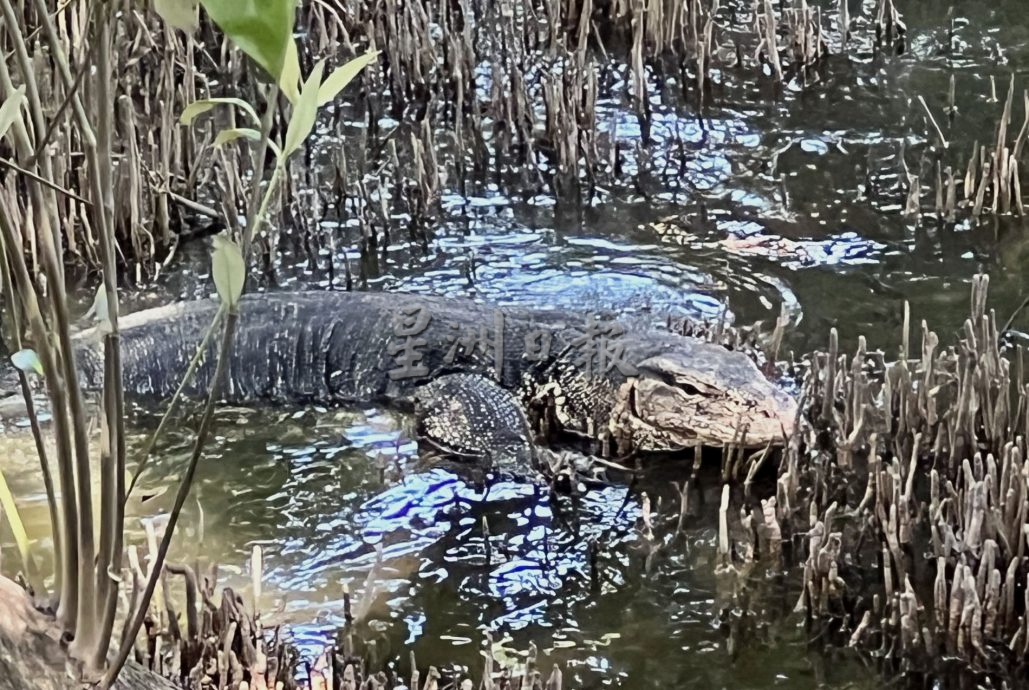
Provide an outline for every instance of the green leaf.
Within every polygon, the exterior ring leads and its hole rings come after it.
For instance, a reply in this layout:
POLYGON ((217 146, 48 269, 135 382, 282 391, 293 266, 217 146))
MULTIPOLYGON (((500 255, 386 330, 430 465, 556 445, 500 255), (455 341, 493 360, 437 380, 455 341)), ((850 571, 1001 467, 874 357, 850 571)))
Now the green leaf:
POLYGON ((298 54, 295 41, 291 39, 288 45, 280 77, 278 83, 281 90, 287 97, 291 104, 296 104, 299 97, 299 84, 301 76, 298 54))
POLYGON ((27 373, 34 371, 40 375, 44 374, 42 364, 34 350, 30 349, 23 349, 11 355, 11 361, 16 368, 27 373))
POLYGON ((324 60, 317 63, 305 83, 291 115, 282 151, 284 159, 299 149, 313 129, 317 115, 319 91, 324 65, 324 60))
POLYGON ((29 539, 13 497, 2 471, 0 471, 0 505, 6 515, 23 563, 27 571, 31 566, 29 555, 29 539))
POLYGON ((25 86, 20 86, 17 90, 0 105, 0 138, 4 137, 12 125, 21 118, 21 106, 25 99, 25 86))
POLYGON ((239 98, 222 97, 195 101, 189 104, 183 111, 179 118, 180 124, 189 126, 194 121, 197 116, 211 110, 217 105, 234 105, 244 111, 251 119, 255 125, 260 126, 261 122, 256 110, 247 102, 239 98))
POLYGON ((212 144, 217 147, 225 144, 240 138, 245 138, 258 143, 262 137, 260 132, 254 129, 246 128, 231 128, 220 131, 212 144))
POLYGON ((154 0, 154 8, 164 21, 172 27, 191 33, 198 27, 198 21, 196 11, 198 0, 154 0))
POLYGON ((200 0, 210 17, 232 42, 259 64, 277 83, 281 74, 289 44, 292 40, 295 15, 295 0, 200 0))
POLYGON ((368 51, 343 65, 332 72, 319 87, 318 96, 318 107, 322 106, 331 101, 367 66, 375 61, 380 51, 368 51))
POLYGON ((223 235, 218 235, 213 238, 214 248, 212 254, 212 274, 219 297, 230 308, 237 306, 241 296, 246 275, 246 267, 239 246, 234 242, 223 235))

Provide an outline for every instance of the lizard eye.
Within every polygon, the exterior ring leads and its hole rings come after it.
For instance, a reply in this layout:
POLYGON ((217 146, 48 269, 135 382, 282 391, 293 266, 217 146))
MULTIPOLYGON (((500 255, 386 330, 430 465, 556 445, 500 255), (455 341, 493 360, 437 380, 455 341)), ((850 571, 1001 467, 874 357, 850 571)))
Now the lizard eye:
POLYGON ((678 385, 684 393, 691 396, 701 396, 702 394, 701 390, 694 386, 688 383, 682 383, 678 385))

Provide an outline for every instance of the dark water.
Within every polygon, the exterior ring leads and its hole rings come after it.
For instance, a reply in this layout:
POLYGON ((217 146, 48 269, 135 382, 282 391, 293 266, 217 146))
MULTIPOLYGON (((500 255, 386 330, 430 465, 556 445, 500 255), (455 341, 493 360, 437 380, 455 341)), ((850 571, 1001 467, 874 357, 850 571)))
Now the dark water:
MULTIPOLYGON (((906 299, 915 323, 926 318, 945 335, 961 325, 974 272, 990 272, 992 303, 1004 321, 1026 294, 1027 229, 1020 219, 961 219, 953 227, 904 216, 901 157, 923 178, 923 209, 932 207, 931 132, 916 96, 923 95, 952 144, 946 158, 963 167, 973 142, 993 142, 1010 74, 1017 75, 1013 128, 1021 126, 1021 90, 1029 86, 1029 17, 1024 0, 955 3, 953 40, 949 40, 946 2, 898 0, 909 31, 902 55, 874 51, 866 25, 875 3, 851 3, 856 25, 850 57, 833 56, 807 89, 791 83, 780 92, 749 74, 716 74, 722 85, 702 118, 659 87, 649 162, 636 161, 637 119, 616 99, 601 103, 606 136, 625 144, 627 175, 641 165, 640 183, 611 188, 587 208, 546 198, 510 198, 486 182, 443 196, 445 214, 426 253, 415 243, 395 242, 362 268, 352 222, 326 219, 322 224, 341 239, 336 250, 310 259, 287 251, 276 278, 277 288, 340 285, 345 251, 359 286, 477 297, 503 303, 612 308, 626 313, 717 318, 725 311, 737 323, 772 322, 783 306, 791 319, 787 345, 799 354, 824 342, 832 326, 849 346, 864 334, 873 347, 896 346, 906 299), (944 114, 950 75, 956 79, 958 113, 951 128, 944 114), (673 215, 685 219, 673 235, 656 231, 653 223, 673 215), (999 102, 992 102, 990 76, 996 78, 999 102)), ((393 654, 410 645, 421 663, 480 669, 482 631, 492 631, 500 657, 538 645, 544 669, 559 660, 572 687, 827 688, 879 687, 880 675, 857 656, 811 651, 797 613, 797 576, 760 567, 740 579, 716 575, 718 484, 714 475, 693 490, 685 538, 673 542, 645 574, 646 548, 638 532, 644 491, 659 508, 659 538, 670 540, 678 503, 669 483, 687 475, 685 466, 662 468, 632 487, 622 481, 584 494, 577 505, 552 498, 529 483, 504 482, 484 488, 450 470, 423 467, 403 420, 385 411, 306 410, 220 412, 219 437, 202 466, 179 540, 177 559, 202 554, 229 566, 246 562, 255 543, 266 549, 266 607, 272 620, 289 623, 298 642, 314 650, 342 620, 344 584, 365 600, 363 632, 393 654)), ((28 462, 12 473, 35 534, 41 534, 45 510, 28 462)), ((189 439, 173 438, 146 481, 151 488, 176 480, 189 439)), ((204 275, 187 272, 169 280, 170 291, 186 297, 213 292, 204 275)), ((167 494, 134 509, 142 515, 167 508, 167 494)), ((1020 316, 1012 330, 1029 332, 1029 315, 1020 316)))
MULTIPOLYGON (((799 595, 794 576, 759 566, 747 577, 716 576, 719 485, 716 475, 704 476, 690 493, 690 510, 684 537, 672 540, 679 502, 669 483, 689 472, 685 464, 660 468, 633 489, 621 482, 589 490, 577 501, 551 498, 546 490, 524 481, 501 481, 485 487, 447 469, 425 468, 401 420, 380 410, 340 413, 309 410, 287 416, 243 411, 222 413, 221 431, 195 487, 196 505, 188 507, 179 558, 224 554, 223 563, 242 563, 254 543, 263 545, 266 564, 266 605, 272 620, 291 622, 295 641, 315 651, 343 620, 343 584, 355 592, 355 610, 365 615, 357 631, 394 655, 409 646, 423 663, 479 671, 483 630, 493 631, 498 657, 516 658, 535 642, 544 668, 561 662, 574 687, 673 684, 677 687, 874 687, 873 678, 855 658, 832 660, 808 651, 800 615, 791 613, 799 595), (667 549, 645 573, 646 549, 639 535, 642 491, 656 508, 655 530, 667 549)), ((184 434, 169 450, 152 476, 172 476, 189 450, 189 439, 184 434)), ((231 578, 245 584, 245 574, 231 578)))

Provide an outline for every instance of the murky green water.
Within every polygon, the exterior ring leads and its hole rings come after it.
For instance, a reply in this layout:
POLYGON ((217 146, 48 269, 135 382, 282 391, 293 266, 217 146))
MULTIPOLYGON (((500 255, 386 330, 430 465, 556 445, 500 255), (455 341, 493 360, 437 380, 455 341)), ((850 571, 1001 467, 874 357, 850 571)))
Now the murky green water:
MULTIPOLYGON (((900 152, 912 171, 923 170, 924 200, 933 194, 923 154, 933 139, 916 96, 922 95, 943 124, 949 76, 956 78, 958 112, 952 129, 944 127, 956 161, 965 161, 973 141, 990 142, 1003 104, 990 101, 992 75, 1002 102, 1010 73, 1016 74, 1015 127, 1023 117, 1020 94, 1029 84, 1029 15, 1023 0, 955 3, 954 38, 948 49, 946 2, 899 0, 909 30, 904 55, 884 55, 857 29, 851 58, 833 57, 807 90, 791 85, 775 98, 769 85, 729 72, 701 124, 692 108, 666 93, 656 108, 652 159, 638 184, 609 190, 590 208, 568 207, 547 198, 511 199, 485 183, 444 197, 445 215, 427 254, 405 241, 389 246, 374 266, 353 269, 359 286, 479 297, 503 303, 610 308, 630 313, 675 314, 714 320, 725 310, 737 323, 772 322, 783 304, 790 317, 789 347, 800 353, 822 343, 834 325, 848 344, 865 334, 873 347, 896 343, 906 299, 914 320, 929 319, 943 334, 958 327, 967 312, 968 281, 980 268, 991 273, 993 304, 1004 321, 1026 294, 1027 229, 1021 220, 985 220, 941 227, 929 216, 905 218, 900 152), (689 219, 672 238, 649 224, 674 214, 689 219)), ((176 558, 215 557, 227 567, 245 563, 254 544, 265 547, 269 616, 292 626, 296 640, 315 649, 342 620, 343 585, 364 593, 373 569, 374 593, 365 599, 367 634, 393 653, 410 645, 421 663, 479 668, 483 629, 513 652, 537 644, 544 667, 558 660, 573 687, 828 688, 878 687, 880 676, 855 655, 810 651, 796 604, 796 574, 755 570, 735 592, 730 579, 715 576, 718 479, 712 475, 693 488, 685 537, 674 540, 645 574, 645 547, 637 532, 644 491, 674 527, 678 500, 669 484, 687 475, 684 465, 662 468, 635 485, 619 482, 587 492, 576 506, 525 483, 505 482, 485 488, 447 469, 424 468, 401 419, 384 410, 322 410, 222 411, 216 441, 201 467, 179 538, 176 558)), ((323 224, 340 238, 337 252, 310 259, 287 251, 273 287, 330 286, 325 267, 332 261, 338 285, 344 251, 352 259, 361 252, 344 221, 325 220, 323 224)), ((45 511, 29 460, 11 460, 11 476, 35 534, 43 534, 45 511)), ((626 143, 626 169, 632 170, 638 126, 621 104, 609 100, 597 120, 608 123, 607 136, 626 143)), ((175 480, 189 443, 184 435, 172 440, 146 481, 150 489, 175 480)), ((167 282, 174 297, 211 293, 205 276, 186 271, 167 282)), ((140 515, 166 509, 167 494, 133 508, 140 515)), ((859 25, 874 13, 874 2, 850 3, 859 25)), ((1029 331, 1029 315, 1013 323, 1013 339, 1029 331)), ((164 290, 140 303, 170 299, 164 290)))

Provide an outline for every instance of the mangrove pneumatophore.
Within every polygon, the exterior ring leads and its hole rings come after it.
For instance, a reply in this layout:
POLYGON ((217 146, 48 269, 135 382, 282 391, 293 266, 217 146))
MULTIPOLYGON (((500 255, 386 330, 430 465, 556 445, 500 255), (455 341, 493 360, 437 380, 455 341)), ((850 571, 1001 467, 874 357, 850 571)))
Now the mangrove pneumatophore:
POLYGON ((815 634, 870 653, 898 671, 937 673, 945 669, 1003 674, 1020 666, 1029 650, 1029 571, 1026 522, 1029 511, 1029 460, 1025 443, 1029 425, 1023 349, 1002 349, 996 315, 986 307, 987 276, 973 279, 970 316, 950 346, 924 324, 913 343, 906 323, 896 358, 866 351, 862 340, 853 358, 840 353, 834 332, 827 352, 813 354, 803 386, 803 416, 778 474, 774 520, 797 548, 804 570, 804 588, 799 604, 815 634))

